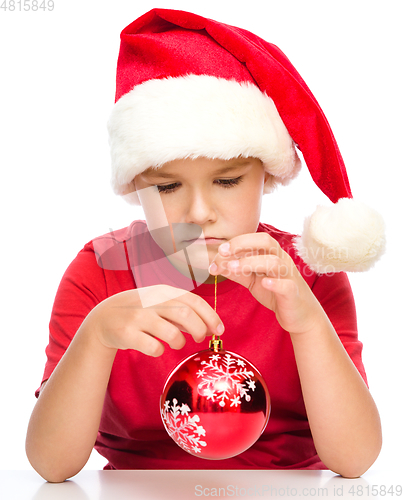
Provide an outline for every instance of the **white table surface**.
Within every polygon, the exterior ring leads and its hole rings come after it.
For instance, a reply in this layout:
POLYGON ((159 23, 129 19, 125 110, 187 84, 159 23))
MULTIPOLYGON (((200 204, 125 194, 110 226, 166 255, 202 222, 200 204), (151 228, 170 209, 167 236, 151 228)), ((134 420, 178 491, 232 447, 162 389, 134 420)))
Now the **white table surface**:
POLYGON ((399 494, 398 486, 403 487, 404 471, 378 471, 372 469, 357 479, 346 479, 336 475, 330 471, 302 471, 240 470, 224 471, 213 470, 173 471, 151 470, 139 471, 100 471, 84 470, 70 480, 59 484, 46 483, 34 470, 9 471, 5 470, 0 471, 0 500, 168 500, 182 500, 214 498, 295 499, 323 498, 361 500, 381 498, 385 500, 404 499, 404 493, 399 494))

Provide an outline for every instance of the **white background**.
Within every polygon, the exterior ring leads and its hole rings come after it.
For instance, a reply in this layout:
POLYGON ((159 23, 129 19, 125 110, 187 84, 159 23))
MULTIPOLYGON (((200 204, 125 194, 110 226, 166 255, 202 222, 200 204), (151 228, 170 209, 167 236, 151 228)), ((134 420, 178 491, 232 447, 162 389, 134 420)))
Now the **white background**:
MULTIPOLYGON (((402 467, 403 323, 402 221, 403 209, 403 156, 401 147, 403 131, 403 45, 400 0, 340 0, 336 2, 321 0, 232 1, 228 0, 138 1, 55 0, 54 12, 6 12, 0 8, 0 67, 1 283, 1 353, 0 469, 30 469, 24 450, 26 426, 35 401, 34 392, 40 383, 45 360, 44 350, 48 339, 48 323, 55 292, 64 271, 76 254, 91 238, 126 225, 135 218, 143 218, 140 209, 131 207, 113 195, 109 185, 109 153, 106 130, 106 122, 114 102, 114 82, 120 31, 137 17, 154 7, 182 9, 247 29, 280 47, 300 72, 319 101, 333 129, 346 163, 354 197, 368 203, 384 215, 387 228, 388 245, 386 254, 371 272, 350 276, 357 304, 360 337, 364 344, 364 360, 372 393, 380 410, 384 431, 384 448, 374 467, 381 469, 402 467)), ((290 232, 301 232, 304 216, 310 214, 318 203, 329 202, 304 171, 292 185, 264 198, 262 220, 290 232)), ((94 452, 86 468, 101 468, 106 462, 94 452)))

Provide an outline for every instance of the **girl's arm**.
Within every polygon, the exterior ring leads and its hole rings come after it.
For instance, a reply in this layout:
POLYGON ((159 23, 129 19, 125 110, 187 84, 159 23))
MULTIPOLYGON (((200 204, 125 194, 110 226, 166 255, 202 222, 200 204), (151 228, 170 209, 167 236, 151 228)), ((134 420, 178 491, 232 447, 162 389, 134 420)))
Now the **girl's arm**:
POLYGON ((178 297, 178 289, 163 285, 143 288, 143 293, 150 293, 157 305, 143 309, 137 289, 119 293, 100 302, 86 317, 60 361, 42 390, 32 413, 27 432, 26 445, 27 457, 36 471, 49 482, 61 482, 78 473, 87 462, 97 437, 106 390, 117 349, 133 349, 155 358, 164 352, 163 340, 173 349, 181 349, 185 343, 183 332, 188 332, 196 342, 202 342, 207 335, 223 333, 224 328, 217 314, 201 297, 186 291, 178 297))
POLYGON ((46 480, 52 482, 61 482, 79 472, 87 462, 96 440, 106 390, 116 350, 105 346, 100 343, 94 331, 91 320, 87 317, 73 339, 70 345, 49 379, 41 389, 41 393, 32 413, 28 428, 26 440, 26 450, 27 456, 34 469, 46 480))
POLYGON ((346 477, 357 477, 363 474, 375 461, 380 451, 382 439, 381 426, 378 411, 366 385, 344 348, 326 314, 310 332, 291 334, 306 410, 315 446, 319 456, 325 465, 333 471, 346 477))
POLYGON ((379 414, 367 387, 342 344, 323 308, 299 272, 292 259, 269 234, 260 232, 235 237, 228 244, 222 245, 210 268, 211 274, 221 274, 245 286, 260 303, 274 312, 281 327, 289 333, 292 341, 310 427, 317 452, 324 464, 333 471, 346 477, 356 477, 364 473, 377 458, 381 447, 381 428, 379 414))

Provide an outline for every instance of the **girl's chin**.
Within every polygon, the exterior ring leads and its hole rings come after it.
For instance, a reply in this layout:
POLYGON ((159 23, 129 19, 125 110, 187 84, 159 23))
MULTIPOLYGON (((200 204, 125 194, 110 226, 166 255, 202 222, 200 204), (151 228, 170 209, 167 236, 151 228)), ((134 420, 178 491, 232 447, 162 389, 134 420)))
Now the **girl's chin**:
POLYGON ((176 254, 178 255, 172 255, 168 257, 172 265, 177 269, 183 274, 188 276, 191 274, 195 280, 199 283, 204 283, 209 276, 211 276, 208 269, 210 263, 208 259, 200 261, 194 258, 190 257, 187 260, 184 256, 176 254))

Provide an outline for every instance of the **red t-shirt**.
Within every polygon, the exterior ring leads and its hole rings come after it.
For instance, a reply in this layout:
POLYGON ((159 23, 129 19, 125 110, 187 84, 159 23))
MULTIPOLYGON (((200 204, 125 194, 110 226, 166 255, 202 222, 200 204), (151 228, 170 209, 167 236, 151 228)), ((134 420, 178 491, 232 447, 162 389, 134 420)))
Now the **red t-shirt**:
MULTIPOLYGON (((159 399, 166 379, 171 370, 184 358, 209 346, 195 343, 188 334, 186 346, 178 351, 166 347, 164 354, 156 359, 132 350, 119 350, 114 362, 106 394, 98 436, 95 449, 109 460, 106 468, 127 469, 284 469, 325 469, 315 450, 306 413, 290 336, 279 325, 273 312, 258 303, 246 288, 230 280, 226 280, 217 284, 217 310, 226 328, 223 340, 225 349, 240 354, 256 366, 266 381, 271 399, 271 412, 268 424, 260 438, 250 449, 235 457, 223 460, 206 460, 190 455, 175 444, 166 432, 161 421, 159 399)), ((50 340, 46 350, 47 358, 43 381, 48 379, 88 312, 104 299, 122 291, 164 282, 191 291, 190 282, 174 269, 151 237, 143 221, 134 221, 129 227, 96 239, 86 244, 65 272, 57 292, 50 322, 50 340)), ((292 245, 292 235, 279 231, 268 225, 260 223, 257 232, 269 232, 292 257, 302 275, 322 305, 334 326, 343 345, 366 382, 366 377, 361 358, 362 344, 358 339, 355 307, 351 290, 346 274, 318 275, 312 272, 296 254, 292 245)), ((192 291, 214 306, 214 285, 202 284, 192 291)))

